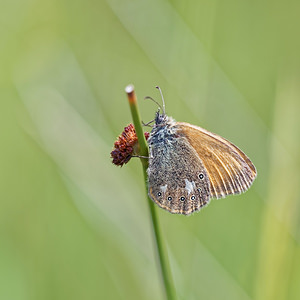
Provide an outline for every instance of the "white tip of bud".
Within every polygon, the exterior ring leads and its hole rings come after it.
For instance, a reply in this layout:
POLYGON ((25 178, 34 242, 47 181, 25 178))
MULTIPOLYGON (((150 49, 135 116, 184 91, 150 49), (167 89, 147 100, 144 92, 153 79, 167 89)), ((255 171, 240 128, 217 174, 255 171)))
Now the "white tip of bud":
POLYGON ((130 84, 126 86, 125 91, 127 94, 130 93, 132 93, 134 90, 134 86, 131 84, 130 84))

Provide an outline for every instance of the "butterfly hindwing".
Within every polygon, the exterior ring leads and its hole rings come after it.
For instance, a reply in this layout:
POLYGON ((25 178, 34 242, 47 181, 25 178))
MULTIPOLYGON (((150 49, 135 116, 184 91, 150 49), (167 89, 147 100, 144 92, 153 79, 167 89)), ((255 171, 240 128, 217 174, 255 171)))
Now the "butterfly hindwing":
POLYGON ((178 130, 166 127, 157 129, 152 132, 148 141, 150 154, 148 173, 148 185, 149 195, 156 204, 172 213, 175 213, 188 215, 209 203, 210 193, 210 184, 206 170, 201 160, 198 156, 196 151, 189 145, 185 137, 176 135, 178 130))

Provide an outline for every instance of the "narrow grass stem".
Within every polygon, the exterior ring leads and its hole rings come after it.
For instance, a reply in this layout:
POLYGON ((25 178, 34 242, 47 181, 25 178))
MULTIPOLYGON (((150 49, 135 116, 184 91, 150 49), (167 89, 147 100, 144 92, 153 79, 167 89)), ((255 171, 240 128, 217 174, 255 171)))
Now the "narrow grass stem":
MULTIPOLYGON (((168 257, 164 248, 159 226, 158 219, 153 201, 149 198, 148 194, 147 179, 147 175, 148 159, 141 158, 143 169, 144 180, 146 189, 147 201, 148 202, 154 236, 155 245, 155 249, 157 254, 160 270, 164 285, 166 296, 168 300, 175 300, 175 291, 168 261, 168 257)), ((128 85, 125 89, 128 96, 132 117, 138 139, 139 145, 139 155, 148 157, 148 147, 144 136, 137 104, 137 99, 132 85, 128 85)))
MULTIPOLYGON (((126 92, 128 96, 128 99, 135 129, 137 135, 139 147, 139 151, 138 151, 140 156, 148 157, 148 149, 146 141, 143 130, 141 125, 141 121, 137 103, 137 100, 133 85, 128 85, 125 89, 126 92)), ((142 161, 143 167, 148 167, 148 160, 143 158, 141 158, 141 163, 142 161)))
MULTIPOLYGON (((158 217, 157 216, 156 209, 152 200, 147 195, 148 202, 151 218, 154 235, 157 254, 160 266, 160 270, 161 272, 166 294, 168 300, 175 300, 175 291, 169 265, 167 253, 165 252, 159 227, 158 217)), ((143 166, 143 170, 145 181, 147 181, 147 175, 146 170, 143 166)), ((146 184, 146 192, 148 195, 148 189, 146 184)))

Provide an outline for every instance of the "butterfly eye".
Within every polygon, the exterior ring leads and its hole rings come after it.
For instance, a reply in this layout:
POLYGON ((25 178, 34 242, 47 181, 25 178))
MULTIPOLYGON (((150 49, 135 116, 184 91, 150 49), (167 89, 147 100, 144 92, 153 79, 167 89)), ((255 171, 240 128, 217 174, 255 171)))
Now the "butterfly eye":
POLYGON ((203 173, 200 173, 199 175, 199 179, 202 180, 204 177, 203 173))
POLYGON ((180 200, 183 201, 185 200, 185 197, 181 196, 183 197, 180 197, 180 200))
POLYGON ((167 200, 170 201, 172 200, 172 197, 170 196, 168 196, 167 200))
POLYGON ((163 194, 160 192, 158 192, 157 195, 159 197, 163 194))
POLYGON ((191 200, 195 200, 195 196, 193 196, 195 195, 191 196, 191 200))

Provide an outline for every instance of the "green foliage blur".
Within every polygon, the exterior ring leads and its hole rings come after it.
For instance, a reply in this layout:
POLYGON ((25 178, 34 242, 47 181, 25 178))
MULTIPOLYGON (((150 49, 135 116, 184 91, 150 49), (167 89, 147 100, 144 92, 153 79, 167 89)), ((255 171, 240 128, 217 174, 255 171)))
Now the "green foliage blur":
POLYGON ((167 113, 176 119, 198 125, 225 137, 237 145, 252 159, 258 170, 258 176, 250 190, 245 194, 212 201, 209 207, 189 217, 174 215, 158 209, 159 220, 169 255, 178 299, 283 300, 300 298, 300 31, 300 1, 253 1, 107 0, 103 1, 63 0, 1 0, 0 21, 0 229, 0 298, 5 300, 164 299, 154 251, 148 208, 145 197, 141 166, 138 159, 132 159, 128 165, 118 168, 111 164, 110 154, 114 141, 131 119, 124 87, 131 82, 135 85, 143 121, 152 120, 157 107, 152 101, 143 101, 144 95, 160 100, 156 85, 162 88, 166 102, 167 113))

